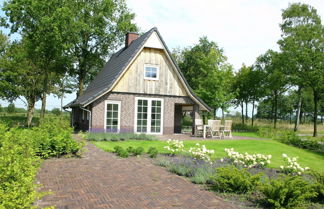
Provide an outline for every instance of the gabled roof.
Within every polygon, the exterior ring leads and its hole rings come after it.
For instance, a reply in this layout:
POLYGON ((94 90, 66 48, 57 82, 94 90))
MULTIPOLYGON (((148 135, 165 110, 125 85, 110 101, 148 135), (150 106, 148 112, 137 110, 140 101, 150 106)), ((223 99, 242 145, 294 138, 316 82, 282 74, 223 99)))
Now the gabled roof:
POLYGON ((185 86, 188 90, 189 95, 209 111, 212 109, 201 100, 201 99, 194 94, 180 70, 173 58, 165 43, 157 29, 155 27, 150 30, 139 37, 135 40, 127 47, 123 48, 114 54, 112 56, 109 60, 104 67, 102 71, 100 71, 94 79, 89 85, 83 94, 76 99, 65 106, 65 108, 77 106, 86 106, 104 94, 109 92, 111 88, 127 68, 127 67, 133 60, 138 53, 143 47, 147 40, 151 35, 155 31, 158 35, 162 43, 170 58, 181 78, 185 86))

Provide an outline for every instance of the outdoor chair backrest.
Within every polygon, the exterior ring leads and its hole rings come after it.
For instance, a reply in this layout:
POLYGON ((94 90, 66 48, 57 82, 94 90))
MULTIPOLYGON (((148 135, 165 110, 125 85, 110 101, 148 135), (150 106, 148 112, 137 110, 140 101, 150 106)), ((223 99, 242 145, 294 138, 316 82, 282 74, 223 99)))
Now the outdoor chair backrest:
POLYGON ((231 130, 232 126, 232 120, 225 120, 224 130, 231 130))
POLYGON ((221 120, 208 120, 208 124, 211 130, 216 131, 218 131, 220 129, 221 125, 221 120))
POLYGON ((199 129, 203 129, 203 120, 201 119, 195 119, 195 124, 198 130, 199 129))

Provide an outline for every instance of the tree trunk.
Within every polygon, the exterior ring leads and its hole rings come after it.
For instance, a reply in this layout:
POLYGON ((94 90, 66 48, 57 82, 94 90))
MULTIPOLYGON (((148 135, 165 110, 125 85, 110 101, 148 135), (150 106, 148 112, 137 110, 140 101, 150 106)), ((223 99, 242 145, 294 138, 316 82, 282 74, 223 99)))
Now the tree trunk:
POLYGON ((85 79, 86 73, 85 75, 86 70, 83 68, 85 68, 83 63, 80 63, 80 70, 78 80, 78 86, 77 97, 81 96, 82 94, 83 96, 84 91, 84 87, 85 79))
POLYGON ((224 111, 222 107, 221 111, 222 109, 222 119, 224 122, 225 118, 224 111))
POLYGON ((317 135, 317 124, 318 108, 318 104, 319 98, 318 94, 316 90, 313 90, 314 100, 314 124, 313 137, 316 137, 317 135))
POLYGON ((301 106, 302 100, 301 93, 301 89, 299 86, 298 93, 298 102, 296 114, 295 126, 294 127, 294 132, 297 132, 299 127, 300 121, 301 106))
POLYGON ((252 106, 252 114, 251 121, 251 125, 254 126, 254 112, 255 106, 255 102, 253 99, 252 106))
POLYGON ((63 111, 63 103, 64 93, 62 93, 61 98, 61 109, 60 107, 61 111, 61 115, 63 111))
POLYGON ((34 110, 34 109, 36 101, 35 97, 31 97, 33 98, 27 98, 27 126, 29 127, 31 126, 34 110))
POLYGON ((245 102, 245 120, 247 123, 248 119, 248 102, 245 102))
POLYGON ((40 112, 40 122, 43 121, 44 117, 45 117, 46 105, 46 96, 47 98, 46 92, 43 92, 42 97, 41 114, 40 112))
POLYGON ((278 100, 278 96, 279 95, 275 94, 274 103, 274 129, 276 129, 277 123, 277 112, 278 100))
POLYGON ((274 120, 274 108, 275 104, 274 106, 274 101, 272 101, 271 104, 271 124, 274 120))
POLYGON ((245 103, 241 102, 241 112, 242 120, 242 124, 244 124, 244 104, 245 103))
POLYGON ((215 107, 213 110, 213 118, 215 121, 216 117, 217 109, 215 107))

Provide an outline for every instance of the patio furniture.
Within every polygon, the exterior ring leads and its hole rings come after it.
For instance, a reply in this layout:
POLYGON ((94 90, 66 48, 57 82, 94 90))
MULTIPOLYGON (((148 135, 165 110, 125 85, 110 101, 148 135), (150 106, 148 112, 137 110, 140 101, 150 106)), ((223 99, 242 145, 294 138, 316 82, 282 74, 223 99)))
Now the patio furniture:
POLYGON ((195 119, 195 136, 202 136, 204 133, 204 129, 203 120, 201 119, 195 119))
POLYGON ((224 138, 225 138, 226 134, 224 133, 228 133, 228 137, 231 138, 232 138, 232 134, 231 130, 232 126, 232 120, 225 120, 225 123, 223 131, 222 130, 224 138))
POLYGON ((212 138, 217 137, 219 137, 221 139, 222 137, 221 126, 222 128, 221 124, 221 120, 208 120, 208 122, 209 130, 208 130, 212 138))

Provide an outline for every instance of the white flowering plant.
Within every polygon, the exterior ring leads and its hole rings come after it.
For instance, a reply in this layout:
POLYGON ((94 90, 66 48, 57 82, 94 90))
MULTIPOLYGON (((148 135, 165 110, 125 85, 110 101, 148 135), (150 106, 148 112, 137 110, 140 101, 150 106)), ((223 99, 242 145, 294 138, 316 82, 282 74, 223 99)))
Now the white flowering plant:
POLYGON ((294 157, 290 158, 287 154, 282 154, 283 160, 284 158, 285 165, 281 165, 280 167, 283 172, 287 174, 295 174, 300 175, 304 173, 305 171, 309 170, 309 167, 304 167, 304 168, 300 166, 301 165, 297 162, 297 158, 299 157, 294 157))
POLYGON ((195 147, 190 147, 189 151, 188 151, 192 157, 196 160, 202 160, 208 162, 212 164, 211 160, 211 156, 214 154, 214 150, 208 150, 205 145, 200 145, 198 142, 195 147))
POLYGON ((225 152, 226 152, 228 157, 234 164, 238 165, 242 165, 242 166, 247 168, 258 167, 263 168, 270 164, 272 156, 271 155, 255 154, 248 154, 246 151, 244 154, 234 151, 234 148, 225 148, 225 152))
POLYGON ((167 142, 168 145, 163 147, 168 150, 172 155, 176 155, 175 154, 180 152, 183 151, 184 146, 183 141, 178 140, 174 140, 168 139, 167 142))

